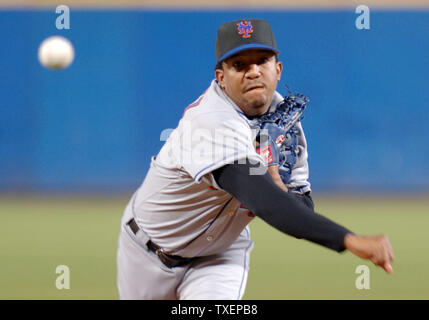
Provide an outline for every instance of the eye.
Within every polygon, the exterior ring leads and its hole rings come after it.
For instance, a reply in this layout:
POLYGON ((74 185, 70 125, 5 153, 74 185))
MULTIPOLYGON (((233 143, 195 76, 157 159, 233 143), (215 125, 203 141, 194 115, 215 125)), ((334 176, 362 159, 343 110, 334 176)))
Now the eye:
POLYGON ((234 61, 233 63, 233 67, 238 70, 242 69, 244 67, 244 63, 243 62, 238 60, 239 61, 234 61))
POLYGON ((264 56, 259 59, 259 64, 263 64, 267 62, 269 59, 267 56, 264 56))

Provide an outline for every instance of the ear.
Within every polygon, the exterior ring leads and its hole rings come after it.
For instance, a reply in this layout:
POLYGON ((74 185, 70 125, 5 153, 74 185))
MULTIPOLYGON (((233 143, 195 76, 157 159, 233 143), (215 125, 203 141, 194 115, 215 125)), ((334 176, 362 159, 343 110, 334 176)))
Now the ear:
POLYGON ((280 81, 283 69, 283 66, 281 62, 279 60, 276 64, 277 78, 278 81, 280 81))
POLYGON ((215 75, 217 80, 223 90, 225 88, 224 79, 224 71, 220 69, 216 69, 215 71, 215 75))

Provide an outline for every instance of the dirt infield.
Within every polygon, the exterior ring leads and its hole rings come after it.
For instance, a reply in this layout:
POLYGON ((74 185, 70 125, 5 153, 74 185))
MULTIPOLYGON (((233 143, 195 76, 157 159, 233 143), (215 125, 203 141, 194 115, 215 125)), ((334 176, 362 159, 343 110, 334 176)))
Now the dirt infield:
MULTIPOLYGON (((268 0, 264 1, 248 0, 236 0, 233 2, 229 0, 206 1, 204 0, 182 0, 179 5, 176 0, 82 0, 69 0, 66 4, 70 6, 91 7, 97 6, 110 7, 127 7, 125 6, 140 7, 171 8, 222 8, 268 8, 273 7, 296 8, 310 8, 355 7, 362 4, 361 0, 289 0, 268 0)), ((405 8, 420 7, 429 7, 429 2, 426 0, 410 0, 405 2, 402 0, 367 0, 364 4, 371 7, 405 8)), ((55 6, 59 5, 58 0, 0 0, 0 6, 25 7, 51 6, 55 6)))

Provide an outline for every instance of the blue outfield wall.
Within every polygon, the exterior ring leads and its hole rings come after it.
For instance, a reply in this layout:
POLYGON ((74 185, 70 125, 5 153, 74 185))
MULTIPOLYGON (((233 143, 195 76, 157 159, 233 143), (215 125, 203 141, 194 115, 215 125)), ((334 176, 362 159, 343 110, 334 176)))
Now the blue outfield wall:
POLYGON ((264 18, 270 21, 274 30, 284 66, 284 74, 278 90, 285 95, 284 84, 311 97, 303 122, 309 145, 311 181, 316 191, 429 191, 429 105, 429 11, 371 11, 370 30, 358 30, 355 26, 355 11, 172 11, 136 10, 80 11, 71 9, 70 30, 56 30, 55 25, 56 16, 54 8, 48 11, 0 11, 0 34, 2 40, 0 54, 0 191, 127 192, 140 184, 149 166, 150 157, 158 152, 162 144, 159 137, 162 130, 176 126, 186 106, 197 98, 208 86, 214 75, 214 48, 217 28, 220 23, 244 17, 264 18), (37 49, 43 38, 57 33, 69 38, 75 46, 76 57, 70 69, 57 72, 46 70, 37 62, 37 49))

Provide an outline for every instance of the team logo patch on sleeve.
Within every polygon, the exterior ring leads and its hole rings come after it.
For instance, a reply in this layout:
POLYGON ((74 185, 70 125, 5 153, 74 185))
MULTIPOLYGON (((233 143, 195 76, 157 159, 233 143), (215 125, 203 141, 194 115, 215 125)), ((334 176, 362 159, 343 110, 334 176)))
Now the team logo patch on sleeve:
POLYGON ((263 158, 266 165, 267 165, 273 162, 274 160, 271 148, 271 145, 267 145, 262 147, 261 147, 256 150, 262 157, 263 158))
POLYGON ((277 145, 282 143, 285 139, 285 136, 283 135, 279 135, 281 136, 278 136, 275 142, 277 145))
POLYGON ((251 23, 251 21, 242 21, 239 23, 237 23, 237 27, 238 33, 240 36, 241 34, 243 38, 250 38, 252 33, 253 33, 253 27, 251 23))

